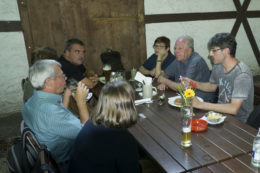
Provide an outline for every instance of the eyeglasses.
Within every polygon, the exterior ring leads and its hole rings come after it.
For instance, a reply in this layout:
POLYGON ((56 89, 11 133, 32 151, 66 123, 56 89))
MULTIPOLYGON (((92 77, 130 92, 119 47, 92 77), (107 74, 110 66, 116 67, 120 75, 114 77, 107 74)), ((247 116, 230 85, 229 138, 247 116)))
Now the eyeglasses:
POLYGON ((210 52, 211 50, 214 54, 215 53, 220 50, 223 50, 220 48, 218 49, 210 49, 210 52))
POLYGON ((156 48, 161 49, 166 47, 167 46, 157 45, 153 45, 153 48, 156 49, 156 48))
POLYGON ((66 77, 66 75, 64 74, 60 74, 62 75, 56 75, 56 78, 60 78, 65 79, 66 77))

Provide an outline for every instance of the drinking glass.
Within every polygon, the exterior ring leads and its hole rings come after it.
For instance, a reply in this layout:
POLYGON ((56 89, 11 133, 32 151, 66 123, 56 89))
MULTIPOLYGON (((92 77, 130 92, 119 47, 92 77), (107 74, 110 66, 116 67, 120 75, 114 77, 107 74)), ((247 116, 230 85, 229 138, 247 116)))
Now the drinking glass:
POLYGON ((181 118, 182 132, 182 136, 181 145, 184 147, 188 147, 192 145, 191 140, 191 130, 192 118, 193 110, 192 112, 192 107, 188 107, 185 106, 181 107, 181 118))

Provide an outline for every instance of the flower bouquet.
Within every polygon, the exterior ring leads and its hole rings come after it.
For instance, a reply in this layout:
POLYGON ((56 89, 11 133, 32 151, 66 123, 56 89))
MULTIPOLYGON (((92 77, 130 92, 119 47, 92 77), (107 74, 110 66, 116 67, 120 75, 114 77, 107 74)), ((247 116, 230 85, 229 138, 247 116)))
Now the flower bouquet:
POLYGON ((188 85, 186 84, 180 85, 182 86, 178 88, 178 91, 181 97, 182 101, 182 105, 183 107, 190 106, 191 108, 192 104, 192 100, 195 95, 195 91, 197 87, 197 84, 195 82, 191 81, 188 85))

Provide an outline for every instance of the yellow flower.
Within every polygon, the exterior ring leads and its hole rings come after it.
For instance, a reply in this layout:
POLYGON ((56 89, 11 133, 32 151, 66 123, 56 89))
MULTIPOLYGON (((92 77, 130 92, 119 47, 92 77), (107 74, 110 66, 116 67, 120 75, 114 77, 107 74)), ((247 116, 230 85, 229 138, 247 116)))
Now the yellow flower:
POLYGON ((184 92, 184 96, 187 98, 196 96, 195 95, 195 94, 194 90, 190 89, 186 89, 184 92))

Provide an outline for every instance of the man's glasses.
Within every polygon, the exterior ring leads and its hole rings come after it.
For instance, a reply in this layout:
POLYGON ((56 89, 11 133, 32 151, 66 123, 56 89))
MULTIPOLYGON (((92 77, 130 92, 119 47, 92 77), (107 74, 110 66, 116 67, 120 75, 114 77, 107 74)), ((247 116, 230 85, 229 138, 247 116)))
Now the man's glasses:
POLYGON ((220 48, 218 49, 210 49, 210 53, 212 51, 214 53, 215 53, 220 50, 223 50, 220 48))
POLYGON ((158 48, 159 49, 165 48, 167 46, 157 45, 153 45, 153 48, 156 49, 158 48))

